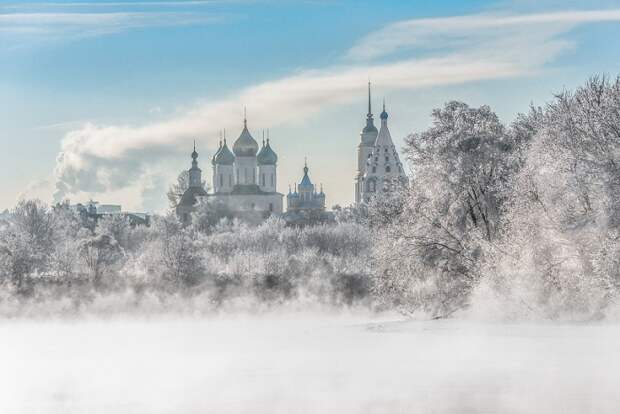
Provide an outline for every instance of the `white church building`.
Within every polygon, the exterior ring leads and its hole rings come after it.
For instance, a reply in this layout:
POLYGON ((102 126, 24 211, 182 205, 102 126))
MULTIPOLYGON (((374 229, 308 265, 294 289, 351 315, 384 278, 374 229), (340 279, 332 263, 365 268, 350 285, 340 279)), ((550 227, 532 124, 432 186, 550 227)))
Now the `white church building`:
POLYGON ((357 155, 358 163, 357 174, 355 180, 355 204, 367 203, 371 198, 392 190, 395 185, 399 186, 406 185, 408 181, 388 127, 388 115, 383 102, 383 109, 380 115, 381 124, 379 131, 375 126, 371 106, 371 90, 368 82, 368 111, 366 119, 366 125, 360 133, 360 142, 357 155))
POLYGON ((271 147, 269 140, 263 140, 261 148, 247 128, 247 120, 244 116, 244 124, 242 132, 234 143, 231 151, 228 146, 226 140, 221 141, 218 149, 212 159, 213 175, 212 180, 213 192, 208 195, 201 187, 201 171, 198 167, 197 160, 198 155, 194 148, 192 167, 189 171, 190 177, 190 184, 177 207, 177 214, 183 222, 187 222, 192 211, 201 197, 210 197, 227 205, 230 210, 236 213, 252 212, 257 213, 265 217, 274 214, 281 214, 283 210, 283 194, 277 192, 277 155, 271 147))

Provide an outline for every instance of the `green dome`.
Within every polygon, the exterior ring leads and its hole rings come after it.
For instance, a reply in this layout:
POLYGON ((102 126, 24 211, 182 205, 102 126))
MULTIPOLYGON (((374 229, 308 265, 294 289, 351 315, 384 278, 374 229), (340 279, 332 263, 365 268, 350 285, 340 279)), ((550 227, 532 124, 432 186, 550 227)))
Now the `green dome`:
POLYGON ((232 153, 227 146, 226 141, 224 141, 224 144, 213 157, 213 164, 226 165, 231 165, 234 163, 235 157, 232 153))
POLYGON ((260 151, 257 156, 257 161, 259 165, 275 165, 278 159, 277 155, 270 146, 269 140, 268 138, 266 145, 264 145, 260 151))

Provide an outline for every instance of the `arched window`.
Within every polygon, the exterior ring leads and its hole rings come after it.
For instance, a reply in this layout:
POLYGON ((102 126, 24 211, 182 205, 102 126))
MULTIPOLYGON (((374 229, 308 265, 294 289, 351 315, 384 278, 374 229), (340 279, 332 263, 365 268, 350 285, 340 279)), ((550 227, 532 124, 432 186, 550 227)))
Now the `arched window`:
POLYGON ((264 188, 265 184, 265 173, 262 173, 261 176, 261 184, 264 188))
POLYGON ((271 186, 274 186, 274 174, 272 173, 270 177, 271 186))
POLYGON ((389 157, 387 156, 385 156, 385 161, 386 163, 389 162, 389 157))
POLYGON ((369 190, 370 192, 374 192, 375 190, 375 183, 374 181, 370 181, 369 184, 369 190))
POLYGON ((392 170, 391 169, 389 165, 385 167, 385 172, 388 173, 392 170))
POLYGON ((376 173, 376 168, 374 165, 372 168, 372 173, 376 173))
POLYGON ((219 184, 221 188, 223 185, 223 175, 221 174, 219 174, 219 184))

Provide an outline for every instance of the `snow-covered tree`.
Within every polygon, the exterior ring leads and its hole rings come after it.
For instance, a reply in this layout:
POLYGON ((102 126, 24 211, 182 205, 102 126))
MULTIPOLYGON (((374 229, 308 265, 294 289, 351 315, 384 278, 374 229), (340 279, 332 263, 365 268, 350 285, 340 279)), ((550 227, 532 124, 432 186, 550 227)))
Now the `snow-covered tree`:
POLYGON ((442 108, 432 112, 433 126, 426 131, 406 137, 405 151, 413 174, 413 183, 405 193, 375 204, 368 216, 373 217, 379 234, 376 252, 377 264, 377 295, 388 302, 396 302, 410 311, 421 308, 435 315, 443 315, 463 305, 474 282, 479 276, 478 268, 481 258, 482 246, 496 239, 502 203, 505 197, 505 185, 513 169, 510 155, 516 146, 496 115, 489 107, 472 108, 462 102, 449 102, 442 108))
POLYGON ((487 261, 486 280, 501 295, 500 300, 513 305, 515 310, 551 318, 566 316, 594 317, 617 296, 620 271, 617 265, 620 261, 620 168, 620 81, 594 77, 574 93, 566 92, 560 94, 545 108, 543 118, 527 151, 524 166, 513 183, 511 197, 506 207, 504 236, 500 244, 492 249, 493 258, 487 261))

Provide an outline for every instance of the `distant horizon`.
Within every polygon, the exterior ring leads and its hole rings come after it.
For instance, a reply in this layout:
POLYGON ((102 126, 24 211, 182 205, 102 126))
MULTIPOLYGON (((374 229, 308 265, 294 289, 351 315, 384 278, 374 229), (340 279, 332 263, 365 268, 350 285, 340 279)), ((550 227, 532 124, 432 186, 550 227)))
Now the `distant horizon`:
POLYGON ((356 151, 366 114, 366 82, 372 81, 375 120, 385 97, 393 141, 400 150, 405 136, 429 127, 431 111, 454 99, 475 107, 488 104, 507 125, 521 112, 526 112, 531 103, 542 107, 558 91, 575 89, 593 75, 605 74, 614 78, 620 71, 617 42, 606 41, 619 35, 620 9, 610 1, 591 2, 586 9, 578 2, 489 1, 426 3, 351 1, 300 2, 262 1, 114 2, 64 1, 14 2, 0 6, 3 37, 0 43, 0 95, 6 119, 0 127, 4 151, 0 155, 5 172, 1 180, 0 211, 13 208, 19 198, 38 198, 47 203, 67 198, 73 203, 91 200, 122 205, 126 211, 163 212, 167 207, 166 191, 180 172, 189 167, 192 143, 195 138, 204 180, 211 184, 211 157, 218 147, 219 131, 226 129, 228 142, 232 144, 242 130, 243 108, 247 107, 248 128, 260 144, 263 130, 269 129, 272 146, 278 155, 278 191, 286 195, 288 186, 300 181, 306 156, 314 184, 323 184, 328 206, 353 204, 356 151))

